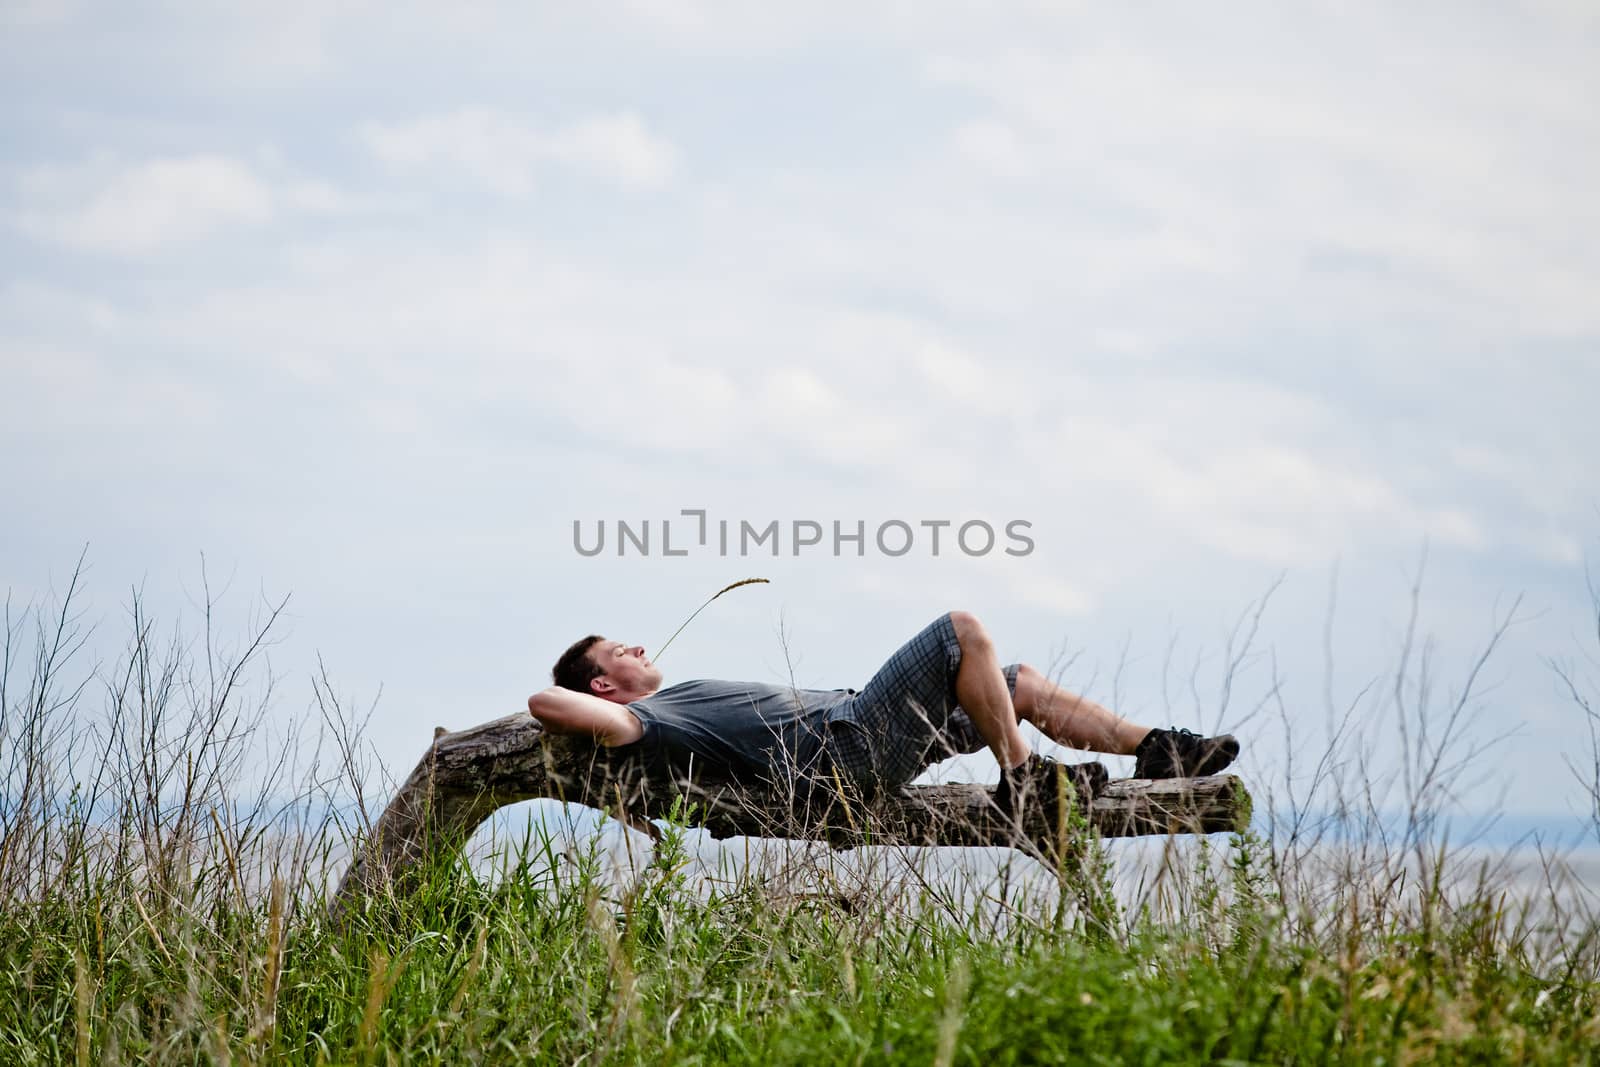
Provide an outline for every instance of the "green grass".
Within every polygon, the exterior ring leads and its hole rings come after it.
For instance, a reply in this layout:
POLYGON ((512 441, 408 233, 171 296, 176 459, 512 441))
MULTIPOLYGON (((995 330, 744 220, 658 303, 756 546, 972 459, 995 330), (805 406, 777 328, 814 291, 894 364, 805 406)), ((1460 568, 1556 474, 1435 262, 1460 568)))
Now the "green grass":
MULTIPOLYGON (((158 644, 135 599, 133 640, 122 663, 63 682, 82 641, 71 602, 77 579, 51 622, 33 616, 37 639, 26 657, 9 614, 0 682, 0 1064, 401 1063, 843 1064, 1592 1062, 1600 1042, 1600 925, 1588 897, 1555 884, 1529 909, 1493 877, 1457 878, 1473 871, 1436 836, 1437 823, 1420 813, 1399 834, 1381 820, 1348 822, 1324 841, 1300 832, 1169 849, 1138 895, 1112 885, 1098 845, 1047 897, 990 899, 970 918, 932 875, 916 895, 867 879, 840 893, 825 869, 802 892, 753 868, 714 884, 692 876, 681 826, 620 880, 591 853, 573 859, 553 839, 522 843, 513 869, 484 880, 460 860, 426 872, 414 896, 370 901, 337 925, 326 919, 330 848, 352 836, 335 812, 382 809, 355 730, 324 677, 314 683, 322 732, 314 745, 263 730, 268 699, 242 696, 278 609, 270 609, 232 654, 207 642, 158 644), (106 692, 98 718, 81 706, 85 692, 106 692), (261 797, 292 797, 285 811, 250 805, 261 797)), ((1430 768, 1460 765, 1448 749, 1413 746, 1409 803, 1422 814, 1449 784, 1430 768)), ((1338 811, 1375 811, 1373 787, 1320 774, 1317 802, 1338 811)), ((1422 708, 1405 708, 1414 737, 1462 738, 1456 719, 1428 735, 1422 708)))
POLYGON ((131 881, 42 898, 0 913, 0 1062, 613 1063, 815 1063, 1530 1062, 1573 1063, 1589 1058, 1600 1031, 1593 938, 1554 956, 1535 955, 1536 932, 1482 901, 1435 902, 1432 920, 1392 910, 1385 926, 1351 892, 1320 916, 1291 916, 1253 859, 1261 845, 1245 838, 1230 848, 1234 864, 1218 877, 1195 865, 1197 909, 1184 920, 1099 915, 1092 923, 1073 903, 995 935, 931 906, 851 907, 827 897, 772 897, 754 879, 711 898, 692 891, 672 839, 627 889, 603 888, 595 863, 571 866, 560 879, 534 863, 490 886, 461 866, 437 871, 414 900, 378 902, 339 928, 325 923, 313 898, 291 915, 192 883, 165 894, 131 881))

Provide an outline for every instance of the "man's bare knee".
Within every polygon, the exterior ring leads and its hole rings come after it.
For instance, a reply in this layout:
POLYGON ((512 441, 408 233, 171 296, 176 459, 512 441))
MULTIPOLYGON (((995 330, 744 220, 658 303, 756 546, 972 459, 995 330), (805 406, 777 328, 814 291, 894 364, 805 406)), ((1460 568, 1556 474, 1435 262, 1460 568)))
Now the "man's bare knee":
POLYGON ((986 629, 973 614, 963 611, 951 611, 949 616, 958 641, 964 651, 972 652, 980 648, 992 647, 992 642, 986 629))

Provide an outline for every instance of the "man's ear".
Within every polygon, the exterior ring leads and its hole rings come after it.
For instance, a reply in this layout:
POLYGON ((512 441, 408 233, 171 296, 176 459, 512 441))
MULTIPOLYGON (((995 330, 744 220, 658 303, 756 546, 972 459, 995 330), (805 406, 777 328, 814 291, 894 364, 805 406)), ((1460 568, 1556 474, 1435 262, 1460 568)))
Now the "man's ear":
POLYGON ((611 691, 616 688, 614 683, 608 678, 603 675, 600 675, 591 680, 590 684, 593 691, 598 694, 603 694, 611 691))

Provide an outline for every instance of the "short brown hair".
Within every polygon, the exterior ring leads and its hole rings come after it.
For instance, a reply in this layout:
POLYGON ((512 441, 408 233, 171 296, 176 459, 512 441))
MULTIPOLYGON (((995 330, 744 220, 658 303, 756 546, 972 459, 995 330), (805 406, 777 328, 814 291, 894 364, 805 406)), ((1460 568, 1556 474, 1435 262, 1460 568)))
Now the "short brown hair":
POLYGON ((603 636, 591 634, 574 643, 559 658, 552 671, 553 682, 558 687, 587 693, 591 692, 589 683, 605 671, 587 654, 594 645, 603 640, 603 636))

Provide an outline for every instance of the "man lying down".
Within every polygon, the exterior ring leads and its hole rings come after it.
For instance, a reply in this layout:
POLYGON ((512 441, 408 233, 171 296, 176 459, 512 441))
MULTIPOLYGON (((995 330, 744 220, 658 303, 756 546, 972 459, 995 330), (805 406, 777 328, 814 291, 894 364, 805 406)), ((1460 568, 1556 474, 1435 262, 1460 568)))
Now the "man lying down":
MULTIPOLYGON (((697 680, 661 688, 663 676, 641 647, 591 634, 569 647, 553 668, 554 685, 528 698, 529 711, 553 732, 586 735, 615 751, 632 746, 645 758, 712 767, 742 780, 773 785, 829 778, 870 796, 899 788, 940 759, 989 747, 1002 770, 994 801, 1007 816, 1019 814, 1022 799, 1055 774, 1057 762, 1032 753, 1018 725, 1027 720, 1055 742, 1069 747, 1136 757, 1136 778, 1167 778, 1211 775, 1227 767, 1240 752, 1234 736, 1204 737, 1183 729, 1157 729, 1132 723, 1097 703, 1064 690, 1027 664, 1001 665, 988 632, 974 615, 956 610, 939 617, 899 648, 861 689, 805 690, 769 683, 697 680)), ((1081 794, 1092 795, 1108 778, 1101 763, 1065 766, 1081 794)))

